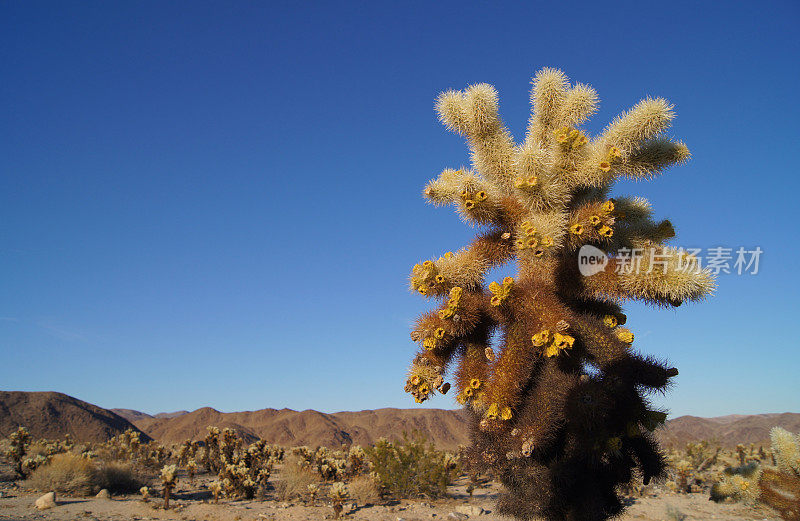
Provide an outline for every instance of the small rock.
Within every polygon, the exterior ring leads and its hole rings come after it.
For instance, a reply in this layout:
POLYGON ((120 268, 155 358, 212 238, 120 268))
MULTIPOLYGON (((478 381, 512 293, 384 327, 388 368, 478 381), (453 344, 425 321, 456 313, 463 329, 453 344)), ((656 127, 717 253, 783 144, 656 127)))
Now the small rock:
POLYGON ((95 498, 98 499, 103 499, 110 500, 111 496, 110 492, 106 489, 102 489, 96 494, 95 498))
POLYGON ((43 510, 51 508, 57 506, 55 492, 50 492, 43 495, 36 500, 35 503, 36 508, 43 510))
POLYGON ((455 510, 459 513, 465 514, 469 516, 476 516, 484 514, 485 512, 481 507, 472 505, 458 505, 455 510))
POLYGON ((451 520, 454 521, 463 521, 468 519, 469 517, 468 515, 463 513, 457 512, 450 512, 447 517, 451 520))

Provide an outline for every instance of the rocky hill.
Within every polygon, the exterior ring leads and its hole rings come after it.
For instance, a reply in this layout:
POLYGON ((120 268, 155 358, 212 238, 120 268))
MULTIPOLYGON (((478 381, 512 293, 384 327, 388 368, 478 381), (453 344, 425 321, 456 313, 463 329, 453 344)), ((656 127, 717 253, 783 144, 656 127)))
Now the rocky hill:
MULTIPOLYGON (((5 437, 20 426, 25 426, 35 438, 61 438, 68 433, 77 442, 97 442, 104 441, 128 429, 138 430, 133 424, 124 418, 110 411, 61 393, 51 392, 26 392, 0 391, 0 437, 5 437)), ((150 440, 145 434, 141 439, 150 440)))

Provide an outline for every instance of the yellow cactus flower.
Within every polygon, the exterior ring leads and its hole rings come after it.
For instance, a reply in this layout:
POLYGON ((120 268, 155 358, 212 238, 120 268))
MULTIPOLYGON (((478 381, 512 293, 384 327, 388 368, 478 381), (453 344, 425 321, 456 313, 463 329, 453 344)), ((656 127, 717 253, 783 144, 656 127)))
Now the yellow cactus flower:
POLYGON ((422 286, 418 287, 418 292, 423 295, 426 295, 428 292, 428 288, 425 286, 422 286))
POLYGON ((520 177, 518 177, 515 179, 515 183, 514 183, 516 188, 523 188, 526 184, 526 180, 520 177))
POLYGON ((474 393, 473 389, 470 387, 468 387, 464 389, 463 394, 468 397, 472 397, 474 393))
POLYGON ((440 283, 438 284, 444 283, 445 279, 444 276, 440 275, 436 275, 435 279, 436 283, 440 283))
POLYGON ((558 333, 554 333, 553 345, 562 350, 573 347, 574 342, 574 337, 564 334, 558 333))
POLYGON ((428 385, 424 383, 418 387, 420 393, 424 395, 428 394, 430 393, 430 389, 428 385))
POLYGON ((538 181, 538 177, 536 176, 529 176, 527 180, 527 184, 532 187, 537 185, 538 181))
POLYGON ((501 305, 502 301, 502 299, 497 295, 495 295, 491 297, 490 302, 491 305, 497 307, 501 305))
POLYGON ((592 225, 595 226, 599 225, 602 222, 600 217, 596 215, 592 215, 589 220, 592 225))
POLYGON ((436 339, 443 339, 445 335, 445 330, 442 328, 438 328, 434 331, 434 335, 436 339))
POLYGON ((528 236, 532 236, 536 234, 536 229, 533 227, 529 227, 524 230, 526 235, 528 236))
POLYGON ((629 329, 625 328, 620 328, 615 331, 617 338, 623 342, 630 344, 634 342, 634 335, 629 329))
POLYGON ((513 284, 514 280, 513 277, 508 276, 503 279, 503 286, 506 287, 507 287, 513 284))
POLYGON ((469 196, 469 194, 467 190, 465 189, 463 190, 462 190, 461 194, 460 194, 462 198, 468 198, 469 196))
POLYGON ((546 236, 541 240, 541 245, 545 247, 552 247, 554 243, 554 241, 552 237, 546 236))
POLYGON ((464 203, 464 207, 468 210, 470 210, 474 208, 475 206, 475 201, 471 200, 472 199, 467 199, 464 203))
POLYGON ((566 143, 568 140, 568 134, 565 132, 561 132, 556 135, 556 138, 559 143, 566 143))
POLYGON ((488 197, 487 193, 484 191, 480 191, 475 194, 475 199, 478 201, 485 201, 488 197))
POLYGON ((502 408, 500 412, 500 419, 506 421, 511 419, 513 415, 511 409, 507 406, 502 408))
POLYGON ((604 212, 609 214, 613 212, 615 207, 615 206, 612 200, 608 200, 602 204, 602 209, 604 212))
POLYGON ((613 315, 605 315, 603 318, 603 323, 607 326, 611 328, 617 327, 618 323, 618 322, 617 318, 613 315))
POLYGON ((410 379, 411 384, 415 386, 419 385, 419 384, 421 380, 419 376, 417 375, 413 375, 410 379))
POLYGON ((609 149, 608 156, 610 160, 619 159, 622 155, 622 154, 620 149, 614 146, 613 146, 609 149))
POLYGON ((604 161, 599 164, 599 169, 605 172, 609 172, 611 170, 611 166, 609 162, 605 161, 604 161))
POLYGON ((603 237, 607 238, 612 236, 613 234, 613 230, 610 226, 603 225, 598 229, 598 233, 603 237))
POLYGON ((550 341, 550 331, 547 329, 545 329, 532 336, 531 340, 532 340, 533 345, 539 347, 548 344, 550 341))
POLYGON ((422 266, 429 269, 435 266, 432 260, 427 260, 423 262, 422 266))
POLYGON ((578 224, 573 224, 575 225, 570 226, 570 232, 575 235, 579 236, 583 234, 584 229, 582 225, 578 224))
POLYGON ((445 253, 444 256, 445 259, 451 259, 454 255, 455 254, 451 251, 449 251, 445 253))
POLYGON ((470 388, 475 389, 476 389, 480 388, 481 384, 481 383, 480 379, 476 378, 472 378, 469 383, 470 388))
POLYGON ((530 248, 534 248, 539 245, 539 241, 534 237, 532 237, 527 240, 526 245, 526 246, 530 248))

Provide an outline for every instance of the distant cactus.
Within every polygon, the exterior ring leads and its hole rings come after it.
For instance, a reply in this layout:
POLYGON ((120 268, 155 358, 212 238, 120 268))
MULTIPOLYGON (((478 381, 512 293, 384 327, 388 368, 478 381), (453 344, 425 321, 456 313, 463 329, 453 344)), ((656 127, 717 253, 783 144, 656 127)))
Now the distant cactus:
POLYGON ((171 493, 177 483, 177 470, 176 465, 165 465, 161 470, 160 476, 163 488, 164 510, 169 509, 169 504, 171 493))
POLYGON ((633 333, 624 326, 626 319, 618 303, 633 298, 664 307, 702 299, 715 287, 709 271, 700 269, 698 260, 664 244, 675 234, 670 221, 654 222, 650 204, 643 198, 608 197, 615 178, 646 179, 690 158, 687 146, 664 136, 675 114, 665 99, 646 99, 616 119, 594 140, 578 127, 597 110, 597 94, 582 83, 571 86, 562 71, 544 68, 534 78, 532 93, 533 112, 525 141, 517 146, 498 116, 497 92, 487 83, 441 94, 436 102, 440 119, 450 129, 466 137, 471 150, 472 168, 447 169, 425 187, 424 196, 435 205, 454 204, 465 222, 487 227, 467 248, 416 264, 410 276, 410 289, 444 304, 418 319, 410 337, 423 348, 412 362, 405 388, 420 403, 451 386, 444 381, 447 366, 455 359, 455 399, 472 413, 474 432, 473 458, 495 472, 509 492, 499 503, 501 512, 526 519, 539 515, 549 520, 594 520, 612 517, 624 509, 615 487, 631 479, 633 468, 639 466, 646 482, 662 473, 665 461, 651 432, 666 419, 665 413, 650 408, 644 393, 665 389, 678 370, 632 351, 633 333), (591 276, 580 273, 578 251, 585 245, 616 253, 591 276), (519 267, 516 276, 486 285, 487 271, 513 262, 519 267), (629 264, 622 253, 638 254, 629 264), (498 346, 489 341, 498 332, 498 346))
POLYGON ((28 431, 25 427, 19 427, 16 431, 12 432, 9 437, 9 447, 4 454, 11 462, 15 472, 23 479, 26 475, 26 466, 24 463, 31 441, 30 435, 28 431))

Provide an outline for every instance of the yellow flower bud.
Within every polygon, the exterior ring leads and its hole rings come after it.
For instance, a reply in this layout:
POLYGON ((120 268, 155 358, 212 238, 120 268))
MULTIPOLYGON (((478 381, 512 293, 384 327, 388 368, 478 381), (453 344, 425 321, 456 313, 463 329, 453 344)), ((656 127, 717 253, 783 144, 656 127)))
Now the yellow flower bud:
POLYGON ((532 336, 531 340, 532 340, 533 345, 539 347, 548 344, 550 341, 550 331, 547 329, 545 329, 532 336))
POLYGON ((593 226, 597 226, 598 225, 602 222, 600 217, 596 215, 592 215, 590 218, 590 222, 593 226))
POLYGON ((598 229, 598 233, 603 237, 607 238, 612 236, 613 234, 613 230, 610 226, 603 225, 598 229))
POLYGON ((480 379, 476 378, 472 378, 469 384, 470 388, 475 389, 476 389, 480 388, 481 384, 481 383, 480 379))
POLYGON ((575 225, 570 226, 570 232, 575 235, 579 236, 583 234, 584 229, 582 225, 578 224, 573 224, 575 225))
POLYGON ((630 344, 634 342, 634 335, 629 329, 625 328, 618 328, 615 332, 617 338, 623 342, 630 344))
POLYGON ((618 323, 618 322, 616 317, 612 315, 605 315, 603 318, 603 323, 607 326, 611 328, 617 327, 618 323))
POLYGON ((613 201, 611 200, 607 200, 609 201, 604 202, 602 206, 602 210, 607 213, 609 213, 613 212, 615 207, 613 201))

